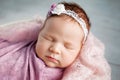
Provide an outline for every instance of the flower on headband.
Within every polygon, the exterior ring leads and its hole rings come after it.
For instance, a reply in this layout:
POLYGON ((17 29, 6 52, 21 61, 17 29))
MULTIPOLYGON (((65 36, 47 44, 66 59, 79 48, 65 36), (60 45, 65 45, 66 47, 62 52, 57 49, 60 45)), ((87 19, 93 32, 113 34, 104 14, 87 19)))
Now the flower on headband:
POLYGON ((50 10, 50 11, 54 11, 53 10, 56 6, 56 4, 52 4, 50 10))
POLYGON ((56 6, 56 4, 52 4, 49 11, 48 12, 47 17, 48 17, 52 14, 51 11, 53 11, 53 10, 56 6))
POLYGON ((66 7, 62 4, 58 4, 57 6, 56 4, 56 8, 55 6, 51 12, 52 14, 56 14, 59 15, 64 12, 66 11, 65 8, 66 7))

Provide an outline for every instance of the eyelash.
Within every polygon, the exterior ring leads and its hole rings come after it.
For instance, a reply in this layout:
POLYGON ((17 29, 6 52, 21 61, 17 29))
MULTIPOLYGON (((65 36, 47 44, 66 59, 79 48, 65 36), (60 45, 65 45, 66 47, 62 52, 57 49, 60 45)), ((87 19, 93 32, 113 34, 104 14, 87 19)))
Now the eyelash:
POLYGON ((55 40, 50 37, 43 36, 43 38, 49 41, 53 41, 55 40))
POLYGON ((74 49, 69 45, 65 44, 64 47, 68 49, 74 49))

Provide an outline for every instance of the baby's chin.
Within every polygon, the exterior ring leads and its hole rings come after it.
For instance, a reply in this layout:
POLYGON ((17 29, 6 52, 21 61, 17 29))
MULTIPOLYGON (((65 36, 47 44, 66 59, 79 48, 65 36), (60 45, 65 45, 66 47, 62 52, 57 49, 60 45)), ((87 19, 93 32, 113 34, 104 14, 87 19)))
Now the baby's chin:
POLYGON ((55 68, 64 69, 67 67, 63 67, 53 64, 55 63, 46 63, 46 67, 47 66, 51 68, 55 68))
POLYGON ((48 67, 55 68, 61 68, 55 64, 56 63, 51 62, 47 62, 45 63, 48 67))

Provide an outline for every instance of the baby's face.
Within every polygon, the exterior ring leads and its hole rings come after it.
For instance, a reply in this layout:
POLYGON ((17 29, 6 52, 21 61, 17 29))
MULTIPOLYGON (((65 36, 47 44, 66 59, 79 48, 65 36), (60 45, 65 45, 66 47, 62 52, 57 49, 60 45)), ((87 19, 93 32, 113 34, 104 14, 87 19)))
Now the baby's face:
POLYGON ((82 29, 81 29, 79 24, 76 22, 68 20, 70 19, 65 19, 61 17, 53 17, 55 18, 50 18, 47 20, 43 29, 40 33, 38 39, 36 46, 36 52, 38 56, 39 57, 44 61, 47 66, 52 67, 56 67, 63 68, 67 67, 71 64, 72 64, 74 60, 75 60, 79 53, 81 46, 83 38, 83 34, 84 36, 82 29))

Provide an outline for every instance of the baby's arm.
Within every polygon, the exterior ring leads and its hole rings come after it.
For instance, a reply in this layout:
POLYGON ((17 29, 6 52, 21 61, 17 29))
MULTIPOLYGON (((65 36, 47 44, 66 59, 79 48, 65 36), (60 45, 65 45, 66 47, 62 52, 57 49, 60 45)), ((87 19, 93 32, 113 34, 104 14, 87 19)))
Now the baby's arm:
POLYGON ((37 21, 38 20, 28 20, 24 21, 21 21, 8 24, 2 25, 0 25, 0 39, 6 40, 10 42, 16 42, 28 40, 29 41, 35 40, 37 38, 39 31, 42 26, 42 24, 43 24, 41 20, 37 21))

